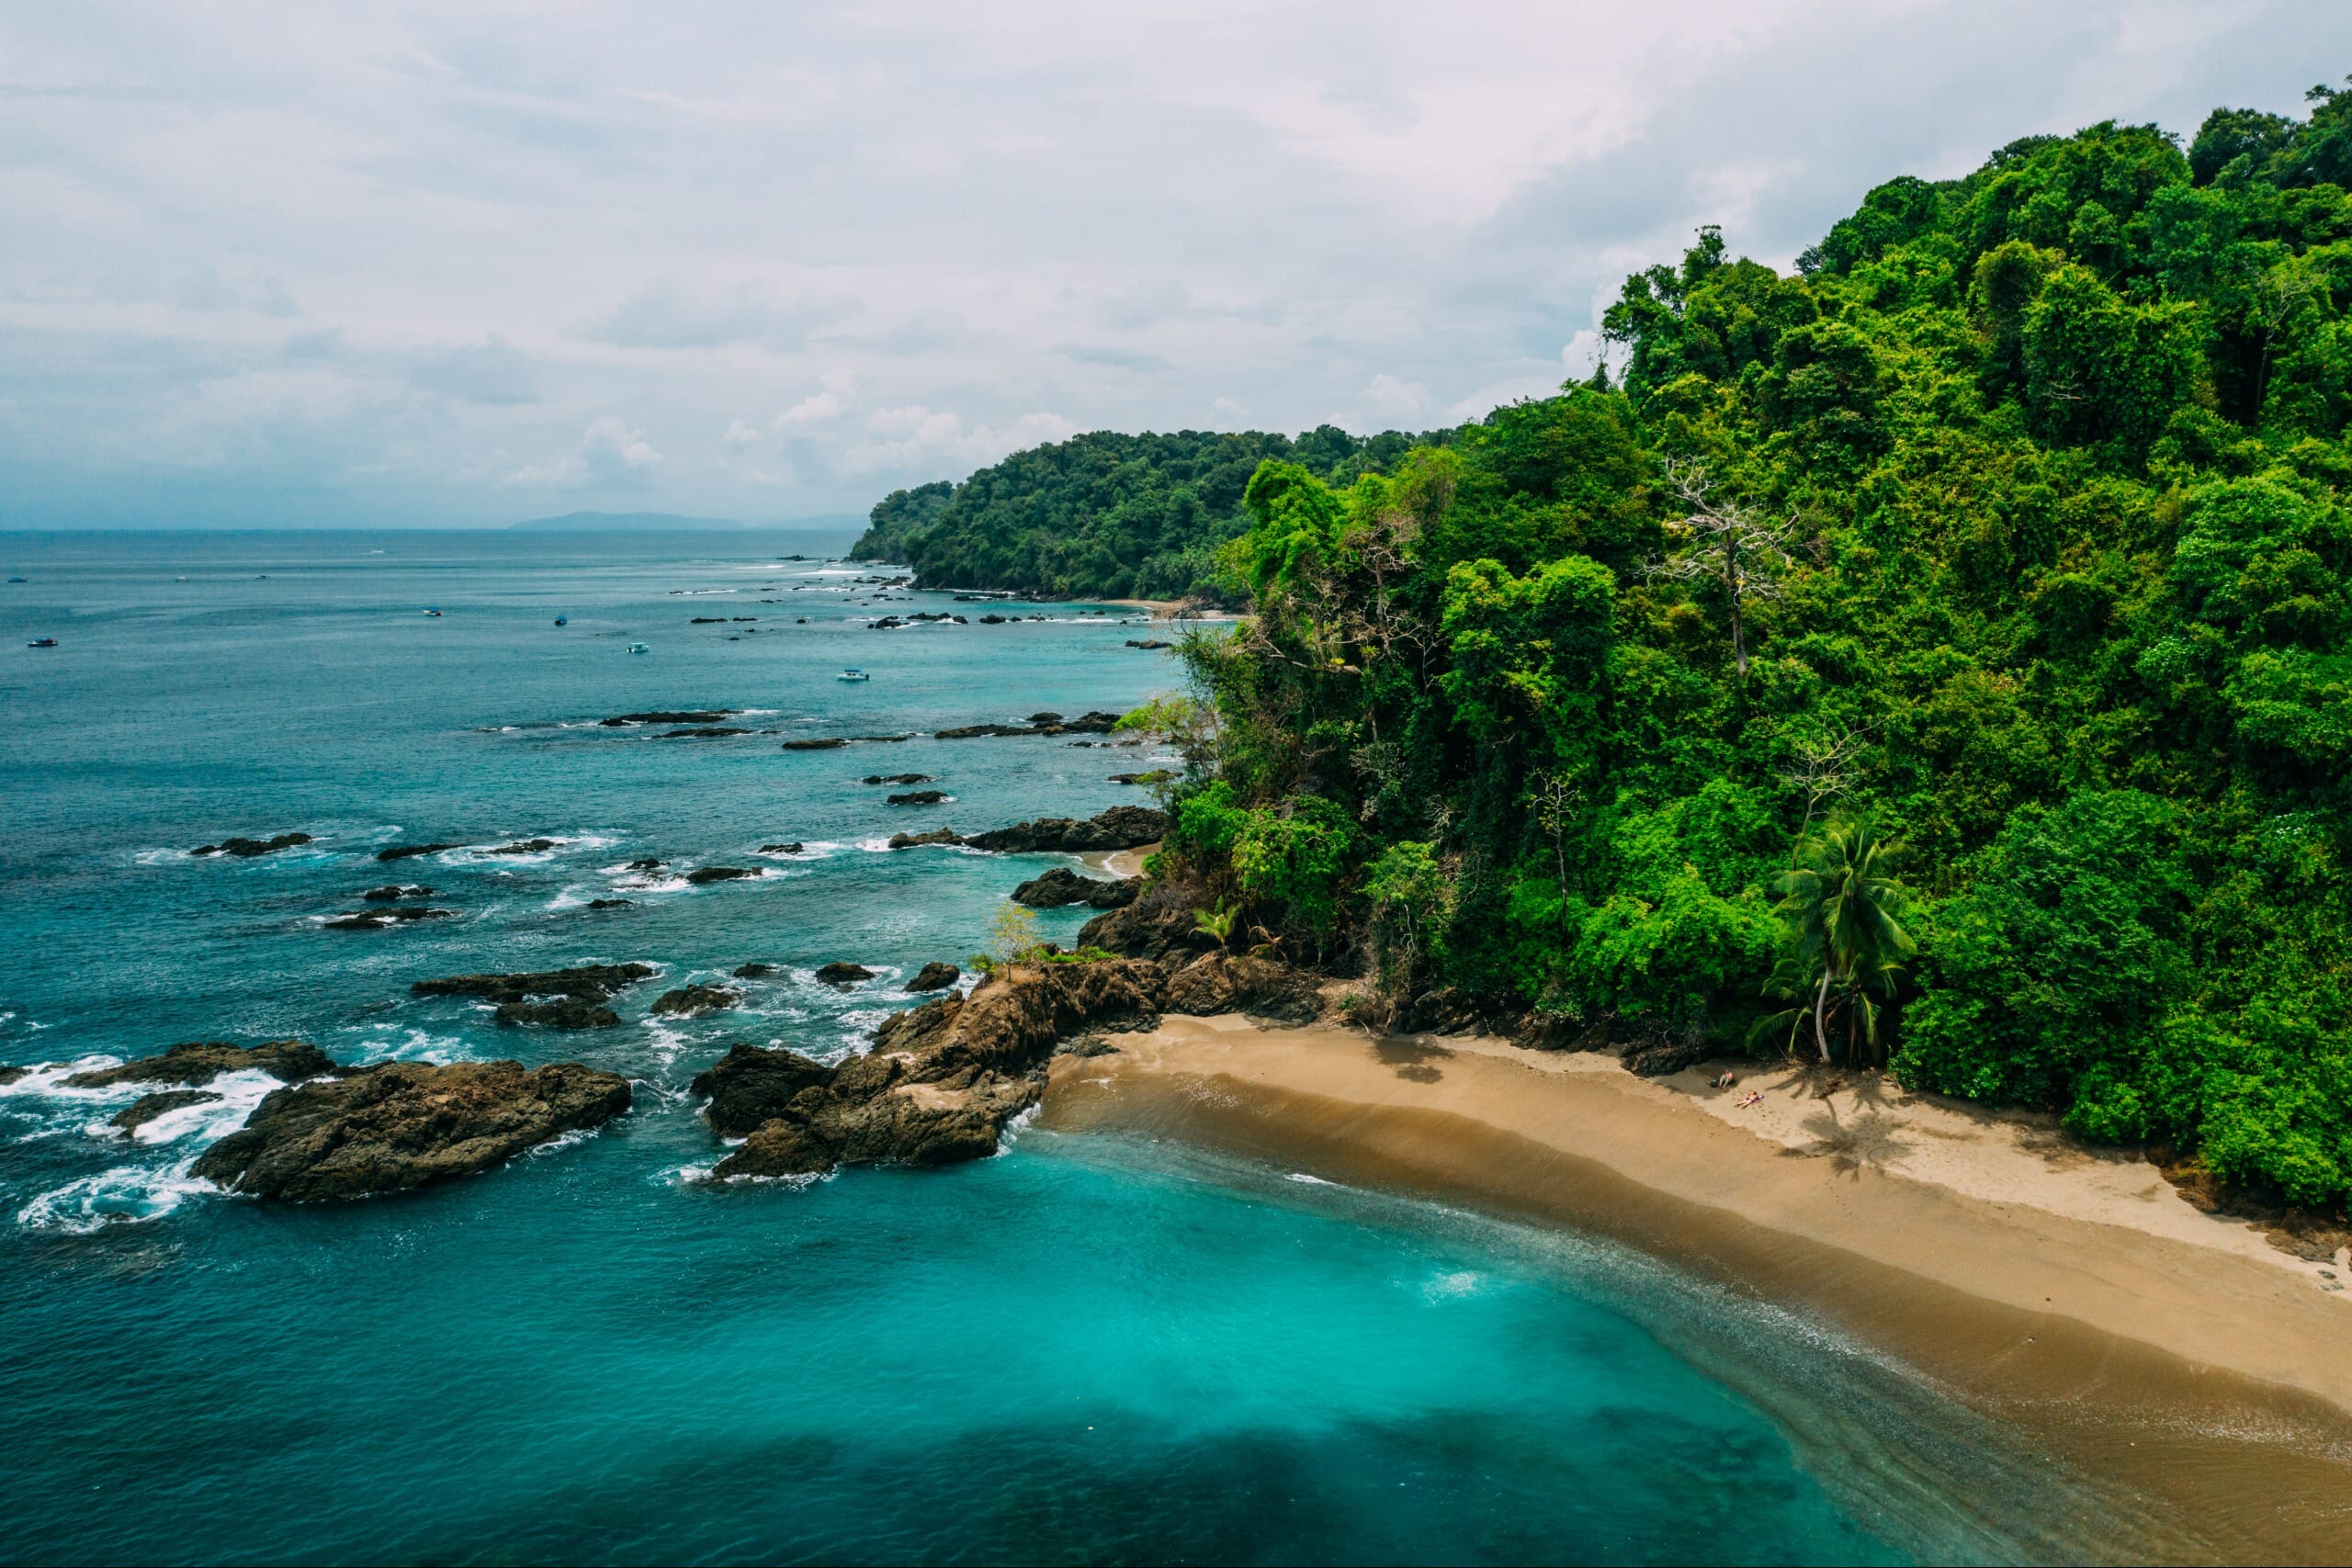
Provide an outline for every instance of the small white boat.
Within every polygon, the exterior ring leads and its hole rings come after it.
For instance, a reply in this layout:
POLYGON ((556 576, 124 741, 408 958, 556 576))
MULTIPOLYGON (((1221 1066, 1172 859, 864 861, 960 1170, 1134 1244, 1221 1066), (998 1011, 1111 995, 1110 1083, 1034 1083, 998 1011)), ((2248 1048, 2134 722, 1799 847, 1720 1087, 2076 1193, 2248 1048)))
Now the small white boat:
POLYGON ((650 651, 650 644, 639 642, 632 642, 628 647, 627 651, 630 654, 645 654, 650 651))
POLYGON ((853 667, 842 670, 835 679, 845 682, 865 682, 869 680, 870 676, 861 669, 853 667))
POLYGON ((56 637, 42 637, 30 640, 27 646, 37 649, 59 647, 56 637))
POLYGON ((425 616, 438 618, 443 617, 443 613, 439 608, 428 607, 422 612, 425 616))

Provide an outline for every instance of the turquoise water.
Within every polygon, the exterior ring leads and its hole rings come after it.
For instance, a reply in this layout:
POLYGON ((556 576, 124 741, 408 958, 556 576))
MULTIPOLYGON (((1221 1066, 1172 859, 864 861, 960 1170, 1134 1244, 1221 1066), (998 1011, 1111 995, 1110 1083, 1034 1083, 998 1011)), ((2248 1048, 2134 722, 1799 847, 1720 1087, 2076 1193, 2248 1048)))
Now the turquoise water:
POLYGON ((1023 1132, 1001 1157, 944 1172, 853 1171, 809 1188, 700 1181, 720 1152, 685 1094, 690 1077, 740 1038, 838 1055, 899 999, 897 977, 979 946, 1000 896, 1058 859, 868 848, 904 827, 979 828, 1119 804, 1147 752, 1021 738, 781 752, 780 735, 888 733, 1132 704, 1172 681, 1166 655, 1122 647, 1136 630, 1059 605, 1050 622, 867 632, 855 573, 775 558, 843 542, 739 535, 644 542, 393 535, 0 537, 11 585, 0 600, 0 912, 13 939, 0 987, 0 1065, 146 1054, 177 1040, 306 1037, 340 1057, 583 1059, 637 1080, 634 1113, 598 1134, 444 1189, 334 1209, 265 1208, 188 1182, 187 1163, 268 1086, 230 1084, 230 1104, 152 1125, 150 1144, 100 1134, 127 1092, 71 1095, 40 1074, 0 1091, 0 1561, 1870 1561, 2015 1554, 2047 1483, 1901 1371, 1612 1249, 1132 1138, 1023 1132), (415 977, 595 960, 659 963, 616 1030, 562 1036, 498 1030, 469 1002, 409 997, 415 977), (656 990, 754 961, 782 965, 735 1014, 657 1025, 642 1016, 656 990), (373 933, 322 930, 368 886, 428 883, 454 918, 373 933), (668 742, 593 721, 636 708, 737 706, 769 735, 668 742), (370 859, 388 841, 556 840, 533 855, 370 859), (198 842, 301 829, 316 843, 248 863, 188 857, 198 842), (861 774, 932 773, 949 803, 892 809, 861 774), (887 977, 846 997, 808 978, 831 959, 863 961, 887 977), (689 887, 674 873, 703 863, 765 866, 759 880, 689 887))

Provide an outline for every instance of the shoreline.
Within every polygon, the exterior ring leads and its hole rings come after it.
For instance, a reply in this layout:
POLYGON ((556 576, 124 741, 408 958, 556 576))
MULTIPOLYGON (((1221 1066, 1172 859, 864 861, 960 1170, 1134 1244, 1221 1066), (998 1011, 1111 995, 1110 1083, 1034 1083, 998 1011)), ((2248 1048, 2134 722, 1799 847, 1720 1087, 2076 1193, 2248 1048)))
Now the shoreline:
POLYGON ((2018 1428, 2076 1472, 2178 1516, 2164 1531, 2177 1554, 2248 1561, 2342 1560, 2352 1524, 2352 1292, 2328 1290, 2342 1269, 2279 1253, 2253 1225, 2194 1210, 2145 1161, 2074 1149, 2029 1119, 1989 1116, 1870 1080, 1819 1100, 1803 1073, 1740 1065, 1737 1089, 1709 1091, 1706 1069, 1645 1081, 1604 1056, 1526 1051, 1492 1039, 1377 1039, 1337 1027, 1273 1028, 1234 1016, 1168 1019, 1155 1032, 1113 1036, 1114 1055, 1057 1058, 1041 1123, 1065 1131, 1122 1129, 1193 1141, 1358 1187, 1392 1190, 1591 1232, 1800 1312, 1891 1355, 1974 1410, 2018 1428), (1765 1114, 1734 1109, 1750 1089, 1763 1089, 1765 1114))

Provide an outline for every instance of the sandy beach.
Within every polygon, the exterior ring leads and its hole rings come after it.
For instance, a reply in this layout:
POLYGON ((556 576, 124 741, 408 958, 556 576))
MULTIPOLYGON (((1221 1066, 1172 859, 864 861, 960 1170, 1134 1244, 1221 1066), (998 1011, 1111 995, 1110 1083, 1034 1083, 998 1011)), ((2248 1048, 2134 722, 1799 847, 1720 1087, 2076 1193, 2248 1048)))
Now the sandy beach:
POLYGON ((2317 1264, 2278 1250, 2253 1224, 2199 1212, 2138 1156, 2085 1151, 2044 1122, 1908 1094, 1875 1073, 1841 1087, 1794 1068, 1724 1063, 1645 1081, 1603 1055, 1529 1052, 1492 1039, 1376 1039, 1336 1027, 1270 1028, 1234 1017, 1169 1020, 1155 1032, 1114 1037, 1115 1055, 1057 1061, 1045 1123, 1067 1130, 1121 1128, 1191 1139, 1351 1185, 1395 1190, 1511 1215, 1562 1221, 1800 1309, 1896 1358, 1977 1409, 2023 1428, 2063 1462, 2133 1490, 2168 1517, 2155 1537, 2181 1555, 2244 1561, 2341 1561, 2352 1555, 2352 1299, 2343 1257, 2317 1264), (1719 1090, 1709 1080, 1726 1067, 1742 1081, 1719 1090))

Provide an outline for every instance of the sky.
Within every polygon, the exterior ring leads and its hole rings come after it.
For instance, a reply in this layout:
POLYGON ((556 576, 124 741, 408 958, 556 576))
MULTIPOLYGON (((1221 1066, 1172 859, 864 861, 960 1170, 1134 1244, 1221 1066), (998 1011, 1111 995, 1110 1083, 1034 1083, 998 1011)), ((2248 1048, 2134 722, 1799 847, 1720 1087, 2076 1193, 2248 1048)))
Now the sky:
POLYGON ((2245 0, 1435 4, 996 0, 991 4, 310 4, 237 3, 0 7, 0 527, 492 525, 570 510, 666 511, 762 522, 865 510, 880 496, 1086 429, 1434 429, 1589 372, 1600 311, 1631 269, 1679 255, 1700 223, 1721 223, 1732 249, 1782 267, 1885 178, 1962 175, 2007 141, 2114 118, 2189 133, 2217 104, 2299 113, 2305 88, 2352 71, 2352 6, 2245 0))

